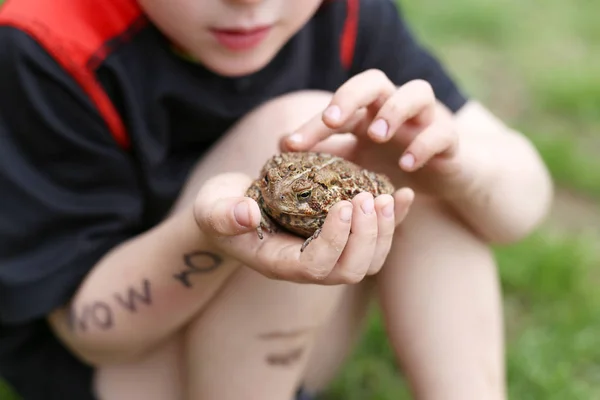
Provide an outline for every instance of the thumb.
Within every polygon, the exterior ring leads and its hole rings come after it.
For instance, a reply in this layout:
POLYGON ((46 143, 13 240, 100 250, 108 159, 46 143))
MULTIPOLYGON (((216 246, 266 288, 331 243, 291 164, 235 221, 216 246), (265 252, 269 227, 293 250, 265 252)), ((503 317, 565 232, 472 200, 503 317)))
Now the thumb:
POLYGON ((194 216, 199 227, 205 234, 215 236, 231 236, 243 234, 254 230, 260 224, 261 214, 258 205, 253 199, 243 196, 247 188, 251 183, 251 179, 245 176, 237 174, 222 174, 207 181, 197 195, 194 206, 194 216))
POLYGON ((219 236, 230 236, 243 234, 253 230, 259 225, 261 216, 259 208, 256 202, 250 198, 242 197, 225 198, 213 203, 212 207, 208 208, 204 208, 196 212, 196 220, 201 230, 208 235, 219 236))

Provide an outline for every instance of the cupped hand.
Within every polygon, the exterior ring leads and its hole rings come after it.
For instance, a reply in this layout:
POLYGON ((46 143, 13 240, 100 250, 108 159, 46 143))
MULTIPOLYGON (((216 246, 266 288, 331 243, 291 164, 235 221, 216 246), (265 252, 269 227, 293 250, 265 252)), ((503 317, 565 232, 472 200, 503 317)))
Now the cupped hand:
POLYGON ((450 180, 462 173, 459 152, 459 138, 452 114, 437 101, 433 89, 427 81, 414 80, 398 87, 380 70, 368 70, 349 79, 334 94, 327 108, 302 125, 293 133, 282 140, 281 147, 283 151, 304 151, 316 149, 339 153, 367 168, 391 174, 401 175, 411 187, 435 192, 448 186, 450 180), (351 133, 358 139, 358 145, 354 145, 355 155, 343 149, 338 150, 326 145, 326 140, 340 133, 351 133))
POLYGON ((340 201, 332 207, 318 236, 301 252, 304 239, 282 231, 272 234, 266 234, 261 241, 256 232, 260 220, 260 209, 254 200, 243 195, 252 181, 247 175, 233 173, 227 173, 215 177, 206 182, 197 195, 194 206, 194 214, 197 224, 211 243, 232 258, 270 278, 294 282, 328 285, 357 283, 366 276, 377 273, 383 265, 391 246, 396 226, 403 221, 414 198, 412 190, 406 188, 398 190, 392 195, 380 195, 375 198, 369 193, 361 193, 349 201, 340 201))

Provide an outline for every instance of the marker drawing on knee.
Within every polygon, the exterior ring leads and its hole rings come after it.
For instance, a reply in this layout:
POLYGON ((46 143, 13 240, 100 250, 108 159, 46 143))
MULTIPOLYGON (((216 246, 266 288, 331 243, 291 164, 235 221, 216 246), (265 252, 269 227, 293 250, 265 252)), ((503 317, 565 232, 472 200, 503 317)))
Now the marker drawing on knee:
MULTIPOLYGON (((265 360, 269 365, 277 367, 287 367, 295 365, 301 360, 306 348, 306 344, 296 344, 295 346, 291 346, 289 349, 271 352, 265 356, 265 360)), ((271 331, 259 334, 258 337, 260 340, 272 342, 282 342, 291 341, 295 342, 300 341, 304 342, 306 337, 316 329, 309 327, 285 331, 283 330, 271 331)))
POLYGON ((268 364, 272 366, 291 366, 296 364, 301 358, 304 353, 305 349, 304 347, 297 347, 285 352, 273 353, 267 354, 265 359, 268 364))
POLYGON ((287 331, 280 330, 276 331, 272 331, 264 333, 258 334, 258 338, 262 340, 290 339, 295 338, 306 335, 315 330, 315 328, 303 328, 287 331))

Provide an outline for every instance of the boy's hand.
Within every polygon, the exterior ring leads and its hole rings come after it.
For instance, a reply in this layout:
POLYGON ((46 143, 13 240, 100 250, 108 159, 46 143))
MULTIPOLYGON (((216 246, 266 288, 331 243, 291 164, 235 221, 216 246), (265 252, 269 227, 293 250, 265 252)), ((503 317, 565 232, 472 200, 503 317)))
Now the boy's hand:
POLYGON ((257 202, 244 196, 245 191, 252 181, 249 177, 239 174, 222 174, 208 181, 199 192, 194 205, 194 215, 198 225, 209 241, 229 256, 268 277, 301 283, 308 283, 328 285, 357 283, 366 276, 378 272, 382 266, 390 249, 395 227, 404 219, 413 200, 413 192, 409 189, 401 189, 392 196, 382 195, 374 199, 370 194, 363 193, 355 197, 352 202, 344 201, 337 203, 330 211, 319 237, 311 242, 304 251, 300 252, 304 239, 282 232, 265 235, 264 239, 259 239, 255 230, 260 220, 260 212, 257 202))
MULTIPOLYGON (((464 184, 467 177, 459 153, 458 138, 452 114, 437 102, 430 84, 421 80, 414 80, 398 88, 380 70, 369 70, 351 78, 335 92, 328 108, 322 113, 316 116, 282 141, 282 149, 290 151, 306 151, 316 147, 320 150, 336 153, 335 149, 321 142, 337 133, 351 133, 356 135, 358 142, 351 157, 361 165, 372 168, 376 164, 380 170, 384 160, 387 164, 384 168, 388 174, 390 160, 408 174, 402 179, 408 179, 410 185, 434 194, 443 195, 445 191, 456 189, 457 184, 464 184), (387 142, 393 143, 393 148, 379 145, 387 142)), ((396 167, 391 176, 397 176, 399 171, 396 167)), ((347 157, 348 149, 340 149, 347 157)))

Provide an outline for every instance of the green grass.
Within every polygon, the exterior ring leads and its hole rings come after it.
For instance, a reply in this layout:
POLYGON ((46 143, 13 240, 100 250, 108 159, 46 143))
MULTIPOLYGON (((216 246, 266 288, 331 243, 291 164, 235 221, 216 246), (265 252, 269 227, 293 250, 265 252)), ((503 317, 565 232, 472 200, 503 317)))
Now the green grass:
POLYGON ((0 382, 0 399, 5 400, 10 400, 17 399, 17 398, 14 394, 10 388, 1 381, 0 382))
MULTIPOLYGON (((506 121, 529 136, 539 148, 557 183, 592 198, 600 199, 600 111, 600 25, 596 22, 600 11, 600 0, 494 0, 400 0, 408 19, 425 44, 434 49, 460 83, 506 121)), ((584 400, 600 398, 600 290, 600 257, 597 248, 598 237, 572 236, 566 233, 541 230, 518 245, 496 250, 501 275, 507 326, 507 365, 510 398, 522 400, 584 400)), ((385 337, 379 313, 375 310, 360 344, 326 396, 327 400, 397 400, 410 398, 385 337)), ((0 383, 0 400, 12 400, 11 396, 4 393, 0 383)))

